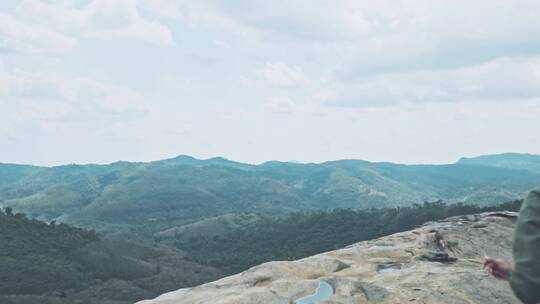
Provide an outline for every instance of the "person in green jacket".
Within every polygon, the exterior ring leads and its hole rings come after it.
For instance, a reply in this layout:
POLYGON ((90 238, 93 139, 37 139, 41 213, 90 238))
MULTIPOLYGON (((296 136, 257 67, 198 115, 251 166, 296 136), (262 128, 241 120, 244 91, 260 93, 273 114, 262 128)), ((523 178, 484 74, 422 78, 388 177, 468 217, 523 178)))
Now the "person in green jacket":
POLYGON ((484 268, 495 277, 501 279, 509 281, 511 287, 518 298, 525 304, 536 304, 540 303, 540 188, 529 193, 521 208, 519 216, 516 225, 513 249, 514 265, 507 261, 490 257, 484 257, 484 268))

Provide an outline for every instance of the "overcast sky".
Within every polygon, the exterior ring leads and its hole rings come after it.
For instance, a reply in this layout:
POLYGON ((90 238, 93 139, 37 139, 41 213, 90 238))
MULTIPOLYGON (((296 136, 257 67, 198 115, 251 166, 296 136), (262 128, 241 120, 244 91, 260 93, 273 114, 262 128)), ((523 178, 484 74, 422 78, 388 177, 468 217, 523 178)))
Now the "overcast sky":
POLYGON ((450 163, 462 156, 507 152, 540 153, 540 1, 499 1, 495 0, 455 1, 287 0, 183 1, 165 0, 21 1, 1 0, 0 5, 0 162, 28 163, 46 165, 73 163, 156 160, 182 154, 203 158, 218 156, 251 163, 273 160, 312 162, 349 158, 407 163, 450 163))

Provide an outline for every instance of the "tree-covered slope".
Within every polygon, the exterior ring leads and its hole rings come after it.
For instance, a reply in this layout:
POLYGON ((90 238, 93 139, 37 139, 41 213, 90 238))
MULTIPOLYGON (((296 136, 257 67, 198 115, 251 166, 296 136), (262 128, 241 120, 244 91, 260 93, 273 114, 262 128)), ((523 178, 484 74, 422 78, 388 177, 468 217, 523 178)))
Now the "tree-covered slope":
POLYGON ((187 257, 199 263, 213 266, 221 269, 228 274, 233 274, 265 262, 274 261, 294 260, 319 253, 345 247, 354 243, 412 229, 430 221, 435 221, 452 216, 504 210, 509 211, 518 211, 521 205, 521 199, 496 206, 483 207, 460 204, 452 204, 448 205, 441 202, 426 203, 409 207, 358 210, 342 209, 304 213, 296 213, 280 218, 266 218, 246 226, 230 230, 225 234, 214 236, 201 236, 177 235, 175 245, 188 253, 187 257))
POLYGON ((42 168, 36 166, 24 165, 10 164, 6 164, 0 163, 0 185, 8 185, 16 182, 28 175, 41 170, 42 168))
POLYGON ((148 296, 155 295, 183 286, 190 286, 220 277, 222 273, 217 269, 186 261, 180 251, 162 246, 150 246, 124 241, 102 239, 95 232, 69 226, 65 224, 49 223, 28 219, 22 214, 14 214, 9 208, 4 212, 0 211, 0 303, 66 303, 129 303, 148 296))
POLYGON ((314 164, 270 162, 259 165, 244 164, 220 158, 201 160, 186 156, 147 163, 118 162, 108 165, 71 165, 48 168, 13 169, 13 165, 0 165, 0 172, 14 171, 13 177, 0 179, 0 205, 12 207, 33 217, 49 220, 53 219, 99 229, 114 227, 114 231, 129 230, 135 227, 150 227, 153 232, 169 228, 186 225, 210 216, 248 212, 264 214, 284 214, 295 211, 340 208, 352 208, 356 209, 407 206, 418 202, 439 200, 486 205, 499 203, 523 196, 529 190, 540 185, 540 172, 529 170, 522 165, 510 166, 487 165, 460 161, 456 164, 444 165, 403 165, 388 163, 374 163, 357 160, 345 160, 314 164))

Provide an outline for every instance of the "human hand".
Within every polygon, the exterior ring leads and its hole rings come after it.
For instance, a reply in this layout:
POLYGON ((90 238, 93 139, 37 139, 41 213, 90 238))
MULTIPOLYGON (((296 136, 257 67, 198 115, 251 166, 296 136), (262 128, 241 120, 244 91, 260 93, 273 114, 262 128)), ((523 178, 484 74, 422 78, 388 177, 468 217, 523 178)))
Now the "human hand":
POLYGON ((483 267, 488 273, 492 275, 496 278, 508 281, 510 279, 510 275, 513 269, 513 265, 509 262, 504 260, 486 256, 484 259, 483 267))

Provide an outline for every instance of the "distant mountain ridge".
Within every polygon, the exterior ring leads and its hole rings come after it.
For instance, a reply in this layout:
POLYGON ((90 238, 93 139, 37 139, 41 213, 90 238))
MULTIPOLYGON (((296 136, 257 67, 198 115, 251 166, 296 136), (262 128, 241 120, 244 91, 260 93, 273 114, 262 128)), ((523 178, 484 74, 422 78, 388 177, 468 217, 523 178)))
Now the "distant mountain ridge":
POLYGON ((503 153, 505 154, 486 155, 470 158, 461 158, 456 164, 469 164, 490 166, 504 168, 518 169, 527 170, 535 172, 540 172, 540 155, 531 154, 509 153, 503 153))
POLYGON ((267 214, 283 214, 294 211, 341 208, 359 209, 377 207, 405 206, 430 201, 464 202, 481 205, 496 204, 522 197, 528 190, 540 185, 539 155, 511 154, 462 159, 453 165, 405 165, 389 163, 376 163, 360 160, 342 160, 319 163, 268 162, 258 165, 240 163, 221 158, 202 160, 186 156, 145 163, 117 162, 106 165, 68 165, 52 167, 0 164, 0 206, 10 206, 33 217, 48 220, 57 220, 93 228, 114 227, 113 231, 151 224, 157 230, 185 225, 206 217, 247 212, 267 214))

